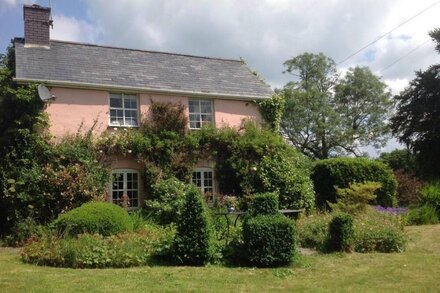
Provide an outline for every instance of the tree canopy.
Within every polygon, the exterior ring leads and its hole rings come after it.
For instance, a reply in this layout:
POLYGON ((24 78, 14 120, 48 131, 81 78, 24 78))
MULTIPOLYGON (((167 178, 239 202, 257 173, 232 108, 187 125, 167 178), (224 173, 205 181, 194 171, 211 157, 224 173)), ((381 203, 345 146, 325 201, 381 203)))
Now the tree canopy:
POLYGON ((387 139, 386 135, 389 131, 389 127, 386 122, 393 104, 390 99, 390 95, 385 84, 366 67, 360 67, 350 68, 344 78, 340 79, 337 73, 335 62, 323 54, 305 53, 285 61, 286 72, 294 75, 297 79, 286 84, 282 91, 285 98, 286 104, 281 126, 282 133, 289 141, 293 145, 307 155, 314 158, 323 159, 338 155, 347 154, 361 155, 360 147, 372 144, 377 147, 381 146, 387 139))
MULTIPOLYGON (((416 154, 421 173, 430 177, 440 177, 440 64, 430 66, 426 71, 417 71, 416 76, 405 90, 395 97, 398 103, 396 113, 392 119, 392 129, 394 134, 398 137, 400 142, 409 146, 416 154)), ((440 29, 436 29, 429 34, 437 43, 436 50, 440 52, 440 29)))

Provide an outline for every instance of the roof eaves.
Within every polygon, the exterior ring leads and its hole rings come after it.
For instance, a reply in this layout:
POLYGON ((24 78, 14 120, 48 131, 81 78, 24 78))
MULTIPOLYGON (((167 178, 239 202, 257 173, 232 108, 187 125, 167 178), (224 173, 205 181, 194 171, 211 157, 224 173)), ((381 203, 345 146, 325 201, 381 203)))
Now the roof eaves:
POLYGON ((77 82, 66 81, 48 80, 25 78, 14 78, 15 82, 22 84, 35 82, 36 83, 43 83, 48 86, 57 86, 71 88, 94 89, 98 90, 121 91, 134 92, 138 93, 142 92, 151 93, 158 93, 176 95, 187 95, 193 97, 210 97, 212 98, 217 97, 227 99, 250 100, 260 100, 270 98, 271 95, 251 95, 247 94, 243 95, 239 94, 234 95, 225 93, 205 92, 188 91, 182 90, 162 89, 147 87, 135 87, 115 85, 77 82))

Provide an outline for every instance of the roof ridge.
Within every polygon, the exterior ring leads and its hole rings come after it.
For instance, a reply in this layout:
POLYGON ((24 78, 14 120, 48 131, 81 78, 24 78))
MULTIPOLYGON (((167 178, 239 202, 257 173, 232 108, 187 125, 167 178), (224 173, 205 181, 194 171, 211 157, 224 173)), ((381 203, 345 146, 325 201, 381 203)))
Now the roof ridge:
POLYGON ((200 56, 188 54, 178 53, 166 52, 151 50, 147 50, 132 48, 127 48, 115 46, 105 45, 94 44, 81 42, 68 41, 60 40, 50 39, 51 42, 63 43, 70 44, 87 46, 114 49, 123 50, 134 51, 152 53, 170 55, 189 57, 214 60, 225 61, 238 62, 243 63, 242 60, 238 59, 233 59, 216 57, 200 56))

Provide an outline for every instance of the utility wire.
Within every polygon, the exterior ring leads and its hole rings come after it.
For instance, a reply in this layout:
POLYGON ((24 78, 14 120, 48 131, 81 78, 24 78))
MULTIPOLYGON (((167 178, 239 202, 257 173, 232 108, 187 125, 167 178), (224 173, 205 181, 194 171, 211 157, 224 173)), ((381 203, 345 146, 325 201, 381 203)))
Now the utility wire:
POLYGON ((393 62, 381 69, 380 72, 382 73, 394 65, 414 52, 419 49, 430 41, 430 39, 427 40, 421 44, 414 48, 410 51, 404 55, 397 59, 393 62))
POLYGON ((439 0, 427 7, 408 19, 392 29, 384 34, 379 36, 379 37, 374 40, 356 51, 344 59, 338 62, 336 65, 339 65, 350 59, 365 49, 374 44, 383 38, 402 26, 425 12, 436 5, 440 3, 440 0, 439 0))

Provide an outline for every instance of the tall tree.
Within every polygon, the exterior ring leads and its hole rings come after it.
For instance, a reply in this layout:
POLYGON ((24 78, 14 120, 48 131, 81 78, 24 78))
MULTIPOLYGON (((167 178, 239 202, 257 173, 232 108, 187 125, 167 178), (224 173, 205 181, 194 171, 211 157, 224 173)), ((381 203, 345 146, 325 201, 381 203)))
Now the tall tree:
MULTIPOLYGON (((392 119, 392 129, 394 134, 399 138, 400 142, 404 143, 410 147, 416 154, 420 171, 427 176, 440 178, 440 64, 430 66, 426 71, 417 71, 415 79, 411 81, 409 86, 403 91, 395 97, 398 103, 396 113, 392 119)), ((437 42, 436 50, 440 53, 440 28, 429 33, 433 40, 437 42)))
POLYGON ((380 80, 380 78, 373 74, 368 67, 356 67, 350 69, 342 80, 335 86, 335 97, 336 111, 340 117, 341 122, 344 134, 343 143, 339 146, 348 153, 359 154, 359 148, 369 145, 372 145, 378 148, 384 145, 388 139, 388 135, 390 128, 388 122, 393 104, 390 93, 387 89, 387 85, 380 80))
POLYGON ((298 80, 289 82, 282 91, 285 97, 286 104, 284 113, 281 124, 281 129, 283 134, 293 146, 297 147, 302 152, 310 157, 321 158, 327 158, 342 134, 338 131, 339 119, 334 110, 334 103, 331 91, 337 80, 337 73, 335 62, 321 53, 320 54, 304 53, 285 62, 286 72, 296 76, 298 80))
POLYGON ((372 144, 377 147, 384 143, 389 128, 386 122, 392 106, 390 95, 385 84, 367 68, 350 68, 343 80, 338 80, 337 70, 334 61, 323 54, 304 53, 285 62, 286 72, 290 73, 297 77, 296 81, 289 82, 282 91, 286 101, 286 106, 281 125, 283 135, 289 140, 291 144, 298 148, 305 154, 311 157, 321 159, 344 154, 361 155, 360 147, 372 144))

